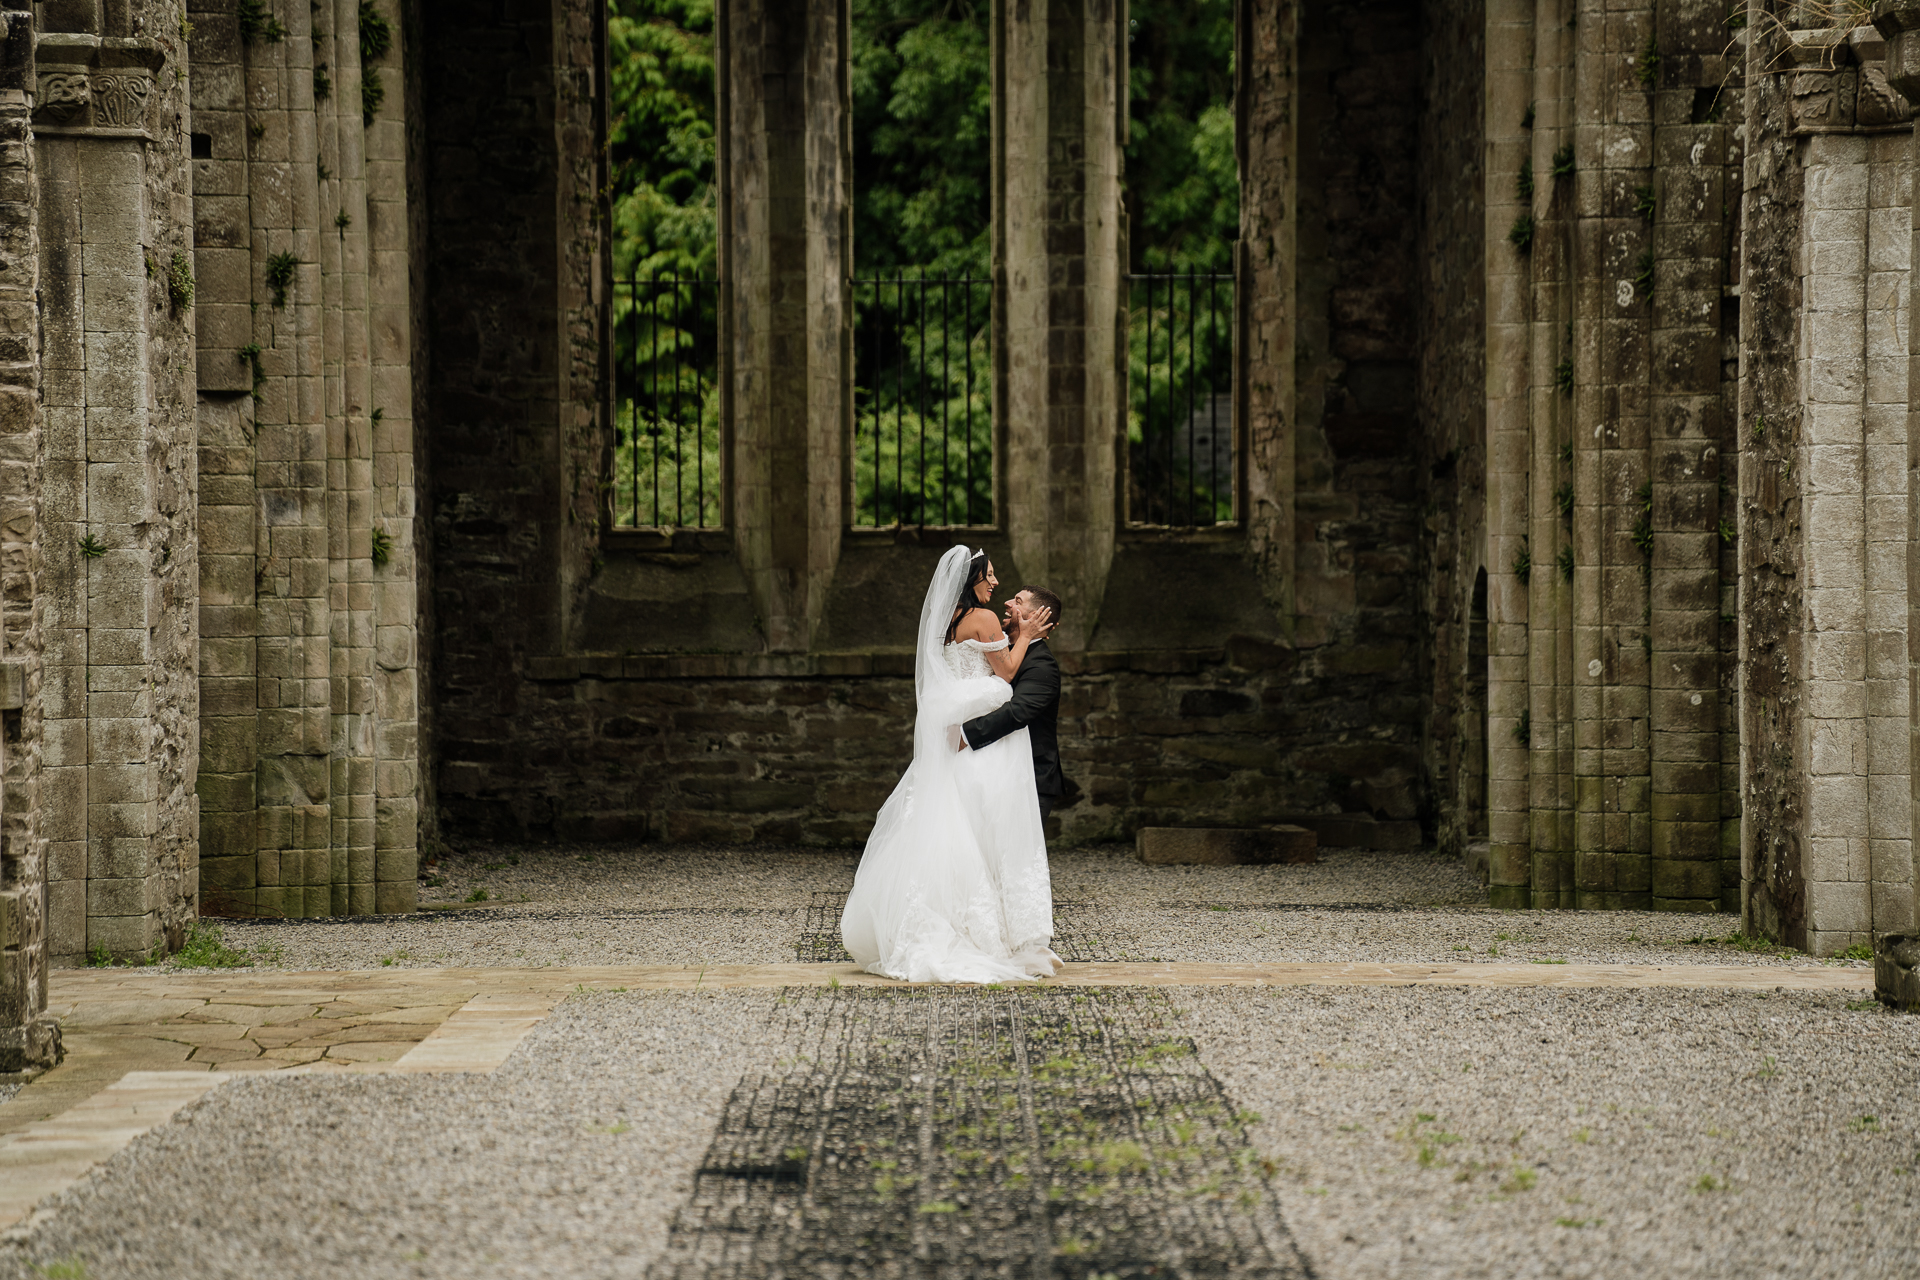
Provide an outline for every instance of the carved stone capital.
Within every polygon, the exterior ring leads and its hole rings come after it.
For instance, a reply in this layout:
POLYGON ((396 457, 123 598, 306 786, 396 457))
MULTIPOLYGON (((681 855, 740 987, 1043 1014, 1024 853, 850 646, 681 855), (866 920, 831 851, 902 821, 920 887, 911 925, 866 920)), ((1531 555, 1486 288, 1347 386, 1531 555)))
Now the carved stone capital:
POLYGON ((145 131, 148 103, 154 98, 155 76, 165 64, 165 53, 153 41, 142 38, 103 38, 84 33, 42 33, 36 49, 37 72, 34 119, 38 129, 120 135, 145 131))
POLYGON ((1883 63, 1884 80, 1891 89, 1903 95, 1909 105, 1920 104, 1920 0, 1878 0, 1873 9, 1872 24, 1886 39, 1886 51, 1883 63))

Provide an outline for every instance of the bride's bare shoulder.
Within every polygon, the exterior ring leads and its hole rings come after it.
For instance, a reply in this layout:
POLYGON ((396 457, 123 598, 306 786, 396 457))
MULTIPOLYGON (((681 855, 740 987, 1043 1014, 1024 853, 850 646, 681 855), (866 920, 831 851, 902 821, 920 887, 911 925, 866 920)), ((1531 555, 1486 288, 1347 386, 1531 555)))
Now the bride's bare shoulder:
POLYGON ((986 642, 998 641, 1004 637, 998 620, 989 609, 970 609, 960 621, 955 633, 955 640, 972 640, 986 642))

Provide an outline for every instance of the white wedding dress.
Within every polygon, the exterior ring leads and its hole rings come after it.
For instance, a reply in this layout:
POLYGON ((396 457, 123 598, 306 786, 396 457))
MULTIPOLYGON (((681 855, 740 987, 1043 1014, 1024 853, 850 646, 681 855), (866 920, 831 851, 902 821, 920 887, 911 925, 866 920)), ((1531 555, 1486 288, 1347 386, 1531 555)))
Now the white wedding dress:
POLYGON ((941 559, 923 611, 916 664, 915 758, 878 815, 842 915, 842 937, 850 956, 869 971, 916 982, 988 983, 1051 976, 1060 963, 1049 947, 1053 932, 1050 878, 1027 729, 1019 729, 981 750, 953 751, 947 728, 993 710, 1010 699, 1011 686, 993 674, 984 653, 1007 647, 1008 641, 947 643, 946 635, 971 556, 958 546, 941 559))

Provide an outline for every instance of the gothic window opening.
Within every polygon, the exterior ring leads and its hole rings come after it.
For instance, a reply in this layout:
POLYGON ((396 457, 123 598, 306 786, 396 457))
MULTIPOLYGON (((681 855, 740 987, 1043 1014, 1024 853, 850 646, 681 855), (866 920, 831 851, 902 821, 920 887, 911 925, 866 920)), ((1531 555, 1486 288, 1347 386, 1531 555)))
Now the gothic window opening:
POLYGON ((852 5, 851 88, 854 195, 854 388, 849 501, 851 524, 857 528, 993 525, 996 519, 995 433, 992 406, 992 85, 988 3, 956 0, 854 0, 852 5))
POLYGON ((1128 297, 1126 509, 1129 524, 1200 529, 1236 520, 1237 456, 1233 385, 1236 321, 1234 260, 1239 218, 1239 177, 1235 153, 1233 0, 1134 0, 1129 9, 1128 117, 1125 168, 1128 297))
POLYGON ((612 288, 612 458, 607 476, 608 518, 615 528, 714 528, 724 524, 725 455, 720 392, 719 307, 716 244, 714 9, 704 0, 609 0, 607 31, 609 76, 609 151, 612 288))

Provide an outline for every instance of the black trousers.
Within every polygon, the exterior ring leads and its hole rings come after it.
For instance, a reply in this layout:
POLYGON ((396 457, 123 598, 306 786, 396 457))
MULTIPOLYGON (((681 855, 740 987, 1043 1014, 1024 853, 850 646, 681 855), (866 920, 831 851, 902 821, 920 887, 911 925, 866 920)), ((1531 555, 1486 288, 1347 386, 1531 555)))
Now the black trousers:
POLYGON ((1055 806, 1062 797, 1058 795, 1040 794, 1038 798, 1040 810, 1043 821, 1049 816, 1055 806))

